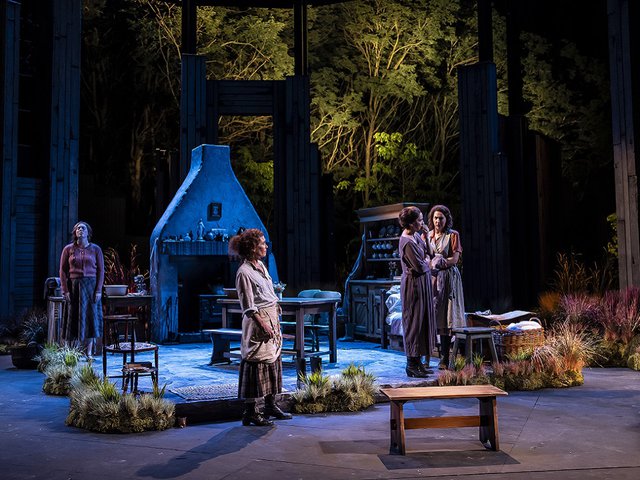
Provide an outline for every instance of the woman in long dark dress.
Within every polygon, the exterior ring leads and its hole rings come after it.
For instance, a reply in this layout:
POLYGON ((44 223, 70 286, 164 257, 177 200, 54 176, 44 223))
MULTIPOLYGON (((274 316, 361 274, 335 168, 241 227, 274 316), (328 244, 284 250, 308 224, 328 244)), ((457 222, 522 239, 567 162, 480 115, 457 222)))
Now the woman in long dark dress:
POLYGON ((429 373, 433 373, 428 368, 431 353, 435 344, 435 317, 431 281, 429 248, 420 235, 423 228, 423 214, 416 206, 410 206, 403 209, 399 215, 399 223, 404 229, 399 240, 399 249, 402 268, 401 287, 402 313, 402 319, 405 353, 407 357, 406 373, 410 377, 424 378, 429 373), (426 368, 421 361, 422 356, 426 357, 426 368))
POLYGON ((65 246, 61 255, 59 272, 62 292, 67 305, 66 313, 65 340, 69 342, 79 342, 86 350, 87 355, 93 355, 96 339, 102 335, 102 308, 101 301, 104 278, 104 264, 103 253, 99 246, 91 242, 92 230, 88 223, 80 221, 74 227, 72 233, 73 242, 65 246))
POLYGON ((261 260, 267 253, 267 246, 264 235, 259 229, 249 229, 231 238, 229 245, 230 252, 239 256, 243 260, 236 274, 236 287, 243 314, 242 320, 241 361, 239 375, 239 386, 238 397, 245 400, 245 409, 242 421, 243 425, 269 426, 274 424, 268 417, 279 419, 291 419, 291 415, 282 411, 275 402, 275 395, 282 392, 282 364, 281 359, 282 337, 280 327, 278 298, 274 291, 272 280, 266 267, 261 260), (265 407, 263 413, 257 410, 256 399, 264 397, 265 407))
POLYGON ((446 368, 449 364, 449 352, 451 344, 451 329, 467 326, 464 311, 464 296, 460 271, 457 267, 462 250, 459 233, 453 229, 453 219, 449 209, 443 205, 435 205, 428 214, 428 228, 427 241, 430 245, 433 255, 431 267, 435 274, 434 281, 434 301, 436 312, 436 325, 440 336, 441 350, 441 357, 440 368, 446 368))

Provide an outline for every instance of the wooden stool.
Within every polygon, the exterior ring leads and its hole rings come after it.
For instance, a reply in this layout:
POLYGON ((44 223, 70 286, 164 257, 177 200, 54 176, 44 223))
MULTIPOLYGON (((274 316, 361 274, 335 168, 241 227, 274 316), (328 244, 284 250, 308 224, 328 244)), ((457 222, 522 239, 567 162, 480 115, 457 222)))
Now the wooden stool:
POLYGON ((473 341, 480 341, 479 350, 481 353, 481 344, 482 340, 487 340, 490 349, 493 362, 498 363, 498 357, 495 345, 493 339, 493 329, 489 327, 464 327, 462 328, 456 328, 452 329, 452 334, 455 335, 455 339, 452 353, 450 357, 449 366, 450 370, 454 368, 455 359, 458 353, 459 345, 461 341, 465 343, 466 360, 468 364, 473 362, 473 341))

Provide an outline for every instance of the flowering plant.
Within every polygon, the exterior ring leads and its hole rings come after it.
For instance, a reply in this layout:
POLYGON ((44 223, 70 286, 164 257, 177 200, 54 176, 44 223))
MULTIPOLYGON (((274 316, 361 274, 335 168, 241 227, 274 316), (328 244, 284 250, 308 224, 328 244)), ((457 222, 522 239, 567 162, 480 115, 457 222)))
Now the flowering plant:
POLYGON ((273 285, 275 293, 281 293, 285 290, 286 284, 285 284, 281 282, 277 282, 279 283, 274 283, 273 285))

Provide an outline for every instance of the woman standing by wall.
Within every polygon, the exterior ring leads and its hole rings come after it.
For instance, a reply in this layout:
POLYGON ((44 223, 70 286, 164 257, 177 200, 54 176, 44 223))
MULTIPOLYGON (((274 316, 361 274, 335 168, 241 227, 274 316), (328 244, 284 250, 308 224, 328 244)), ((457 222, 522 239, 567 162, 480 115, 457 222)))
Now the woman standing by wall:
POLYGON ((263 232, 257 229, 249 229, 231 238, 229 245, 230 253, 238 255, 242 261, 236 275, 236 287, 243 315, 242 319, 241 362, 239 374, 239 398, 245 399, 245 409, 242 421, 243 425, 269 426, 274 424, 267 418, 290 419, 291 415, 282 411, 275 403, 275 395, 282 392, 282 364, 281 359, 282 337, 280 328, 278 298, 274 291, 272 280, 266 267, 261 260, 267 255, 267 246, 263 232), (256 400, 264 396, 265 408, 263 412, 257 411, 256 400))
POLYGON ((434 256, 431 263, 431 268, 436 272, 434 280, 434 292, 437 330, 440 336, 442 357, 439 368, 447 368, 449 361, 449 352, 451 344, 451 329, 466 326, 466 321, 464 313, 464 299, 462 283, 460 272, 457 267, 462 251, 459 233, 453 229, 453 220, 449 209, 443 205, 436 205, 430 211, 428 217, 428 231, 427 238, 434 256))
POLYGON ((88 223, 80 221, 74 227, 72 233, 72 243, 64 247, 61 255, 59 272, 62 292, 67 304, 67 310, 65 332, 65 338, 67 342, 78 341, 86 350, 88 356, 94 355, 95 340, 102 335, 102 308, 101 301, 104 278, 104 262, 102 250, 98 245, 90 242, 92 235, 92 230, 88 223))
POLYGON ((431 372, 421 363, 421 357, 426 356, 426 366, 428 367, 431 353, 435 344, 435 318, 429 262, 429 248, 420 235, 424 225, 422 212, 415 206, 404 207, 399 216, 399 222, 403 230, 399 242, 399 248, 402 268, 401 287, 402 313, 402 321, 404 336, 404 346, 407 359, 406 373, 410 377, 424 378, 431 372))

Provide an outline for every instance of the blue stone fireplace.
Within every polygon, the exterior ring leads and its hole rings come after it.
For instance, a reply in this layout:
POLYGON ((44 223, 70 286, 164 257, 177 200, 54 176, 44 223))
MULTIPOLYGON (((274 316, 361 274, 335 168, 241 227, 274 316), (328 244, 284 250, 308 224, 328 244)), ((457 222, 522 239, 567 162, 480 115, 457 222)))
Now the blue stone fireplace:
MULTIPOLYGON (((211 293, 211 286, 221 285, 233 288, 238 262, 228 256, 228 239, 241 228, 258 228, 264 232, 266 240, 270 245, 269 234, 232 170, 228 146, 202 145, 193 149, 189 173, 154 229, 150 239, 151 255, 151 292, 153 296, 151 330, 152 341, 164 342, 174 339, 182 332, 193 332, 197 330, 198 296, 204 293, 211 293)), ((265 262, 275 283, 279 280, 275 260, 270 249, 265 262)))

